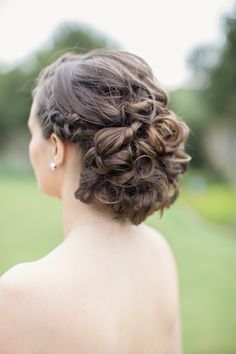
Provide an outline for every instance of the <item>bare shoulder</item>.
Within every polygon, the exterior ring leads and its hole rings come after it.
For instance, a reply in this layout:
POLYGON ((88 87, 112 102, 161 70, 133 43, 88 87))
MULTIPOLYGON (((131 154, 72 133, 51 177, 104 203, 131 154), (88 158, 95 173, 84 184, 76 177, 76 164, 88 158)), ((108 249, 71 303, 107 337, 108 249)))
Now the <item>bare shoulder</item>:
POLYGON ((31 286, 32 266, 31 261, 29 264, 25 263, 19 264, 11 268, 0 277, 0 354, 8 354, 29 353, 33 345, 33 339, 30 344, 29 338, 33 338, 33 332, 35 335, 35 330, 33 321, 32 304, 34 300, 32 296, 31 286))
POLYGON ((161 232, 146 224, 145 223, 145 228, 149 235, 153 243, 152 243, 155 253, 156 251, 156 256, 164 267, 166 276, 167 276, 171 277, 169 279, 173 286, 173 290, 175 289, 178 293, 178 282, 179 280, 177 264, 176 259, 174 252, 167 239, 161 232))
POLYGON ((0 276, 0 281, 4 281, 3 282, 14 278, 18 275, 25 271, 27 271, 28 268, 29 270, 29 266, 35 262, 23 262, 25 263, 20 263, 15 265, 10 268, 4 273, 0 276))
POLYGON ((40 269, 40 262, 38 261, 33 261, 29 262, 25 262, 17 264, 9 269, 4 273, 0 276, 0 286, 5 287, 7 287, 10 291, 10 289, 14 290, 18 289, 18 291, 25 291, 30 289, 35 282, 36 278, 39 273, 40 269))
POLYGON ((142 229, 146 232, 150 239, 154 248, 154 250, 162 261, 166 262, 166 266, 168 263, 170 268, 171 267, 173 272, 176 273, 176 277, 177 275, 177 266, 175 256, 173 251, 168 241, 164 235, 161 232, 146 224, 142 224, 142 229))
POLYGON ((155 268, 157 278, 162 282, 165 293, 165 301, 174 317, 177 314, 179 305, 179 277, 177 264, 173 249, 171 247, 168 241, 162 233, 157 230, 146 224, 142 226, 148 237, 150 242, 149 244, 151 247, 153 256, 152 258, 154 261, 153 267, 155 268))
POLYGON ((172 317, 170 330, 170 344, 168 354, 182 354, 182 327, 180 311, 180 305, 179 282, 179 278, 177 265, 174 253, 167 240, 161 233, 150 226, 145 224, 144 228, 149 234, 153 239, 156 246, 157 254, 162 260, 164 278, 166 282, 166 289, 168 289, 165 293, 165 301, 170 311, 172 317))

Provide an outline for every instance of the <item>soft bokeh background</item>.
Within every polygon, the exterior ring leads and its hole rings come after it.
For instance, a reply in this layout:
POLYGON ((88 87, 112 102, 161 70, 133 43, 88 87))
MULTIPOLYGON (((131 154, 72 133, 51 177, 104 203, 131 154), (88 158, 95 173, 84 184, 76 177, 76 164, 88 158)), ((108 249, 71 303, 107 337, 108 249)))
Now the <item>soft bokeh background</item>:
POLYGON ((190 168, 183 178, 181 194, 175 204, 160 217, 158 211, 145 221, 162 232, 167 239, 174 253, 179 271, 181 310, 184 354, 236 354, 236 135, 236 3, 232 1, 209 0, 201 1, 157 1, 147 0, 143 2, 128 1, 111 2, 102 0, 98 2, 69 0, 65 2, 45 1, 36 2, 24 0, 0 0, 0 199, 0 275, 17 263, 33 261, 45 255, 63 240, 60 202, 45 195, 38 190, 28 155, 29 134, 26 125, 31 104, 30 92, 40 69, 68 50, 84 52, 96 47, 125 49, 142 56, 152 67, 162 87, 167 90, 170 98, 169 106, 189 124, 192 133, 185 150, 192 156, 190 168))

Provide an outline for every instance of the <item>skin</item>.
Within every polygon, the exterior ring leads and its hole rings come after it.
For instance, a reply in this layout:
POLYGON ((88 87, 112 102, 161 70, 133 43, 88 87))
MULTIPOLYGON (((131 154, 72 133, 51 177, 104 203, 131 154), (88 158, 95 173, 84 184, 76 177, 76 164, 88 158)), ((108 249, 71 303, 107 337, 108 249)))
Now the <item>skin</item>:
POLYGON ((161 234, 144 223, 136 226, 127 221, 112 221, 113 215, 97 209, 93 206, 82 203, 74 198, 73 194, 79 183, 80 164, 74 146, 65 144, 53 133, 49 140, 44 140, 35 112, 37 99, 32 104, 28 123, 32 136, 29 146, 29 155, 40 190, 50 196, 59 198, 62 206, 64 237, 63 242, 44 257, 33 262, 19 264, 7 271, 0 279, 0 354, 93 354, 182 354, 179 308, 178 274, 174 257, 169 245, 161 234), (53 172, 49 167, 50 161, 56 161, 57 169, 53 172))

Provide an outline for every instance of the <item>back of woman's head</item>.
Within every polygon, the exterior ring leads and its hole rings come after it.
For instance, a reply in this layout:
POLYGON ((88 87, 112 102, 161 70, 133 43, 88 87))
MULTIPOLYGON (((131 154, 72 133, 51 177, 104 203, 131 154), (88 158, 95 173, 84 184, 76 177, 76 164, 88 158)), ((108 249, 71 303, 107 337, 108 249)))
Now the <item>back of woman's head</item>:
POLYGON ((48 139, 54 131, 60 139, 68 143, 76 144, 78 148, 78 154, 81 158, 81 172, 78 178, 78 188, 74 193, 74 197, 85 203, 94 203, 99 207, 111 210, 117 215, 123 216, 137 226, 156 210, 160 210, 161 216, 165 207, 169 207, 176 199, 179 194, 180 184, 179 175, 184 173, 191 158, 184 150, 184 145, 189 135, 189 128, 175 113, 167 108, 168 98, 164 90, 160 88, 148 64, 141 58, 128 52, 115 50, 96 49, 83 55, 67 52, 60 57, 53 63, 41 71, 37 80, 37 84, 33 91, 33 97, 37 97, 37 116, 42 130, 43 138, 48 139))

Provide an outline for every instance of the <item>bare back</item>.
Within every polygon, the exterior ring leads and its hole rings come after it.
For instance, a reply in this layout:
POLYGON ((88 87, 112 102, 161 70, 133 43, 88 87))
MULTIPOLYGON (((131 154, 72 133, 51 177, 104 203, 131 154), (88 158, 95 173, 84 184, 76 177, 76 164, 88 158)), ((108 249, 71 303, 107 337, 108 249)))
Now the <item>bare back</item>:
POLYGON ((21 272, 21 282, 26 282, 25 291, 27 295, 27 306, 32 315, 35 335, 32 341, 32 351, 26 354, 125 354, 162 354, 167 353, 170 345, 171 333, 178 306, 178 300, 175 265, 171 250, 163 237, 153 229, 143 224, 142 227, 135 228, 127 235, 112 235, 109 241, 102 239, 96 242, 87 235, 79 240, 74 237, 60 245, 46 256, 29 265, 26 271, 21 272))

